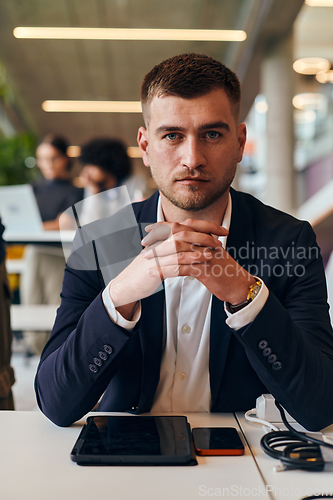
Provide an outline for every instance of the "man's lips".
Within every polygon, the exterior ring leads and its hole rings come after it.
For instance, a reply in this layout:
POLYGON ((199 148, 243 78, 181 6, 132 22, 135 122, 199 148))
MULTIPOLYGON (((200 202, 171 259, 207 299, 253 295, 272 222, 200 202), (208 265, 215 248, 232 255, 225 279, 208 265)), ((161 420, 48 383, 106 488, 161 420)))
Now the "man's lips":
POLYGON ((198 183, 205 182, 209 182, 208 179, 199 177, 183 177, 185 178, 177 179, 176 178, 176 182, 179 182, 185 184, 198 183))

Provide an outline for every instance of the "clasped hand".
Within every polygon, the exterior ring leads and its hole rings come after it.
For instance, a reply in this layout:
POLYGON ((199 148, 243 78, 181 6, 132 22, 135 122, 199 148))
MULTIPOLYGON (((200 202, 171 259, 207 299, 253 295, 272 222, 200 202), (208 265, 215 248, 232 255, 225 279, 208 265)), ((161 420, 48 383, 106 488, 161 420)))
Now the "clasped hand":
POLYGON ((182 223, 159 222, 146 227, 147 235, 142 241, 144 249, 123 272, 119 274, 112 283, 111 290, 111 297, 119 312, 128 317, 133 310, 137 301, 152 294, 166 278, 171 278, 181 276, 193 276, 205 285, 207 289, 221 300, 236 304, 245 300, 249 286, 254 281, 253 277, 234 260, 222 246, 219 237, 228 235, 228 230, 212 222, 191 219, 187 219, 182 223), (132 305, 121 311, 120 308, 125 305, 132 305))

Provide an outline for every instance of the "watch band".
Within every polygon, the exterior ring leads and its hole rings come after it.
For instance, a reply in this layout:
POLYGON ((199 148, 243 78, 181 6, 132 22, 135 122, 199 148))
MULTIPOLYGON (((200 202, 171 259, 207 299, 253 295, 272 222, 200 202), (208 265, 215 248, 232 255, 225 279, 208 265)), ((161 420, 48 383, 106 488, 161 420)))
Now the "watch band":
POLYGON ((245 307, 254 300, 254 299, 258 294, 261 288, 262 284, 260 280, 256 278, 256 279, 255 283, 250 286, 249 289, 246 300, 238 304, 234 305, 233 305, 228 302, 226 302, 226 307, 228 311, 232 314, 233 314, 239 311, 245 307))

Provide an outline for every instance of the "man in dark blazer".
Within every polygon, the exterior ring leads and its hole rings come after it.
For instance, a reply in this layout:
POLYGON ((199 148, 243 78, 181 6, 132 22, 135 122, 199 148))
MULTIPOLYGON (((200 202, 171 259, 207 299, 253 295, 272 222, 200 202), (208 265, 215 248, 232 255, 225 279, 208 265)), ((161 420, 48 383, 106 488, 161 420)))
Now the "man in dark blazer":
POLYGON ((73 252, 65 272, 61 304, 50 340, 44 349, 35 382, 38 403, 43 412, 58 425, 69 425, 92 409, 103 395, 98 408, 103 411, 130 411, 138 413, 168 408, 172 411, 205 411, 227 412, 251 409, 260 393, 270 393, 301 423, 309 429, 319 429, 333 422, 333 399, 330 388, 333 375, 333 337, 329 319, 323 265, 313 231, 309 225, 263 204, 251 196, 230 189, 237 163, 241 160, 246 138, 245 124, 238 125, 240 90, 236 75, 219 62, 205 56, 187 54, 172 58, 155 67, 144 79, 141 96, 146 127, 139 128, 138 141, 145 165, 150 168, 159 191, 146 201, 132 205, 137 228, 128 222, 128 209, 79 232, 73 252), (124 263, 121 272, 113 272, 112 258, 117 254, 124 263), (190 353, 195 342, 199 353, 181 361, 180 355, 190 353), (203 325, 197 332, 189 320, 192 314, 203 325), (184 312, 175 303, 185 297, 184 312), (181 314, 188 322, 178 331, 181 314), (178 365, 187 364, 189 371, 178 371, 178 365), (196 332, 191 341, 185 340, 192 329, 196 332))

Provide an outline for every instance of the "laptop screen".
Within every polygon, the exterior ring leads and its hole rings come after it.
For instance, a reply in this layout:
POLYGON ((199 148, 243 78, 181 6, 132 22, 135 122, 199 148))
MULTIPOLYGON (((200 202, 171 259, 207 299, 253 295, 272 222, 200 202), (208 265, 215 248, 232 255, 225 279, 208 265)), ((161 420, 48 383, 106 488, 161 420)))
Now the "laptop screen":
POLYGON ((23 233, 21 234, 43 232, 43 227, 41 217, 33 190, 31 185, 25 184, 26 185, 4 186, 0 186, 0 212, 2 221, 7 231, 11 233, 23 233))

